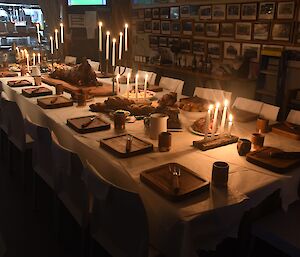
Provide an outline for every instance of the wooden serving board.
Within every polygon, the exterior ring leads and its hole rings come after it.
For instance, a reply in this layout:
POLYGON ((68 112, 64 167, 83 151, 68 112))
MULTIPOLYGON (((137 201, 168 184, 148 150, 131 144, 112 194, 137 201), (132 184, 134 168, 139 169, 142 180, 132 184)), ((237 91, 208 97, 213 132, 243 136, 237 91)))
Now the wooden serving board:
POLYGON ((7 85, 11 87, 19 87, 32 86, 32 83, 30 81, 26 80, 14 80, 12 81, 8 81, 7 85))
POLYGON ((291 170, 291 169, 300 165, 300 158, 290 159, 274 158, 270 156, 270 152, 277 152, 282 150, 276 148, 270 147, 263 147, 257 151, 251 152, 246 155, 246 160, 249 162, 261 167, 272 171, 278 173, 285 173, 291 170))
POLYGON ((168 163, 155 168, 144 171, 140 174, 140 180, 146 184, 164 197, 172 201, 176 201, 183 200, 196 194, 208 189, 210 183, 204 179, 200 177, 195 173, 189 169, 179 164, 175 163, 168 163), (172 167, 175 165, 180 168, 181 174, 179 178, 179 191, 174 191, 173 185, 173 181, 174 177, 170 171, 169 166, 170 164, 172 167))
POLYGON ((73 101, 63 96, 52 96, 54 97, 50 97, 39 99, 37 99, 37 104, 41 107, 45 109, 54 109, 59 108, 68 107, 73 105, 73 101), (55 100, 56 98, 57 99, 55 102, 51 103, 51 101, 55 100))
POLYGON ((299 140, 300 140, 300 126, 298 125, 294 125, 294 128, 292 128, 283 123, 279 123, 272 125, 272 132, 273 132, 280 135, 294 139, 299 140))
POLYGON ((18 75, 18 73, 9 71, 2 71, 1 73, 0 71, 0 76, 1 78, 6 77, 17 77, 18 75))
POLYGON ((71 128, 77 132, 82 134, 87 133, 95 132, 99 131, 106 130, 110 129, 110 124, 104 121, 98 117, 96 117, 93 115, 89 116, 81 117, 69 119, 67 121, 67 125, 71 128), (96 118, 92 121, 91 122, 91 118, 96 118), (86 126, 81 126, 85 124, 89 124, 86 126))
POLYGON ((234 115, 234 119, 239 122, 248 122, 252 121, 257 120, 257 119, 259 115, 257 114, 242 110, 235 108, 233 108, 232 113, 234 115))
POLYGON ((154 151, 153 150, 153 145, 150 143, 146 141, 140 139, 134 136, 133 137, 132 141, 131 150, 130 152, 126 152, 126 148, 127 138, 132 135, 127 134, 123 134, 118 136, 107 138, 100 141, 100 146, 118 157, 122 158, 126 158, 150 152, 154 151))
POLYGON ((34 87, 30 88, 22 89, 22 93, 24 96, 29 98, 34 97, 38 97, 43 96, 52 95, 52 90, 49 89, 45 87, 34 87))

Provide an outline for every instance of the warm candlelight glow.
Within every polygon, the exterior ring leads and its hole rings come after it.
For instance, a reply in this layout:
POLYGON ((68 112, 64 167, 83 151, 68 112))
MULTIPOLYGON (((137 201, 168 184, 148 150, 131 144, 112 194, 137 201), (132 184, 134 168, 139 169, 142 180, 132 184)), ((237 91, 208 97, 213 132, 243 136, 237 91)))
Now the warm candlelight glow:
POLYGON ((131 74, 130 71, 127 75, 127 80, 126 93, 128 99, 129 97, 129 86, 131 74))
POLYGON ((228 130, 228 135, 231 136, 231 132, 233 123, 233 115, 231 114, 229 115, 228 130))
POLYGON ((233 115, 231 113, 229 116, 229 122, 233 122, 233 115))
POLYGON ((225 98, 224 105, 226 107, 227 107, 229 103, 230 102, 226 99, 225 98))
POLYGON ((224 107, 222 116, 221 125, 220 133, 224 133, 225 129, 225 125, 227 116, 227 110, 229 102, 226 98, 224 102, 224 107))
POLYGON ((41 43, 40 32, 39 27, 39 23, 36 24, 37 30, 37 35, 38 43, 41 43))
POLYGON ((59 49, 58 38, 58 29, 55 29, 55 47, 57 51, 59 49))
POLYGON ((106 33, 106 60, 109 60, 109 53, 110 49, 109 51, 110 45, 110 33, 108 30, 106 33))
POLYGON ((138 80, 139 76, 140 75, 136 74, 135 79, 135 89, 136 99, 138 99, 138 80))
POLYGON ((119 36, 120 34, 119 39, 119 60, 123 59, 122 58, 122 46, 123 38, 123 34, 121 31, 120 33, 119 36))
POLYGON ((103 51, 102 42, 102 29, 103 23, 100 21, 98 25, 99 27, 99 51, 102 52, 103 51))
POLYGON ((33 53, 33 66, 37 65, 36 64, 36 55, 37 54, 33 53))
POLYGON ((112 43, 113 41, 112 52, 112 66, 114 67, 115 66, 116 54, 116 38, 113 38, 112 43))
POLYGON ((120 91, 119 81, 120 75, 121 74, 117 74, 116 78, 117 84, 117 91, 116 89, 117 95, 118 95, 120 91))
POLYGON ((38 64, 42 63, 41 62, 41 56, 39 52, 37 56, 38 58, 38 64))
POLYGON ((60 23, 60 31, 61 43, 64 43, 64 27, 63 23, 60 23))
POLYGON ((53 38, 54 37, 50 36, 50 51, 53 56, 54 51, 53 42, 53 38))
POLYGON ((128 51, 128 25, 126 22, 125 27, 125 51, 128 51))
POLYGON ((147 90, 148 74, 146 74, 145 77, 144 90, 144 98, 146 98, 147 90))
POLYGON ((220 103, 218 102, 216 103, 216 107, 215 109, 213 122, 212 133, 212 138, 213 140, 217 131, 217 125, 218 113, 220 105, 220 103))

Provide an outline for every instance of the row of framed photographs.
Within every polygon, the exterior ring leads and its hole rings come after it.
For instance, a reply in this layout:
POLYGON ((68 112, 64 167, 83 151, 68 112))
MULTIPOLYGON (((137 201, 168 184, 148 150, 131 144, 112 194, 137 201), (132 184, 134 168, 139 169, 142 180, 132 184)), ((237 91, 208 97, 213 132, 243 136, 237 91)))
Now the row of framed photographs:
POLYGON ((237 3, 226 4, 204 5, 186 5, 169 7, 138 9, 134 15, 138 18, 147 20, 156 19, 170 19, 177 20, 181 18, 197 17, 201 20, 240 20, 238 19, 247 20, 255 20, 259 19, 266 20, 271 20, 275 18, 275 13, 277 19, 293 19, 295 14, 295 8, 296 6, 295 1, 283 1, 281 2, 269 1, 265 2, 237 3))
POLYGON ((294 26, 294 22, 287 21, 259 22, 224 22, 220 23, 214 22, 195 22, 192 20, 183 20, 180 22, 163 21, 157 20, 151 20, 153 21, 137 23, 137 32, 143 32, 156 34, 171 35, 197 36, 214 37, 230 37, 239 40, 270 40, 288 42, 292 40, 294 26))
POLYGON ((161 37, 155 36, 149 36, 149 44, 151 48, 156 49, 160 47, 168 47, 172 49, 173 46, 179 46, 181 50, 181 53, 200 55, 209 56, 214 59, 221 59, 222 57, 225 59, 235 59, 239 56, 244 56, 246 51, 250 50, 256 53, 253 61, 259 62, 261 46, 260 44, 245 43, 235 42, 227 42, 207 41, 186 39, 174 38, 170 38, 162 36, 161 37))

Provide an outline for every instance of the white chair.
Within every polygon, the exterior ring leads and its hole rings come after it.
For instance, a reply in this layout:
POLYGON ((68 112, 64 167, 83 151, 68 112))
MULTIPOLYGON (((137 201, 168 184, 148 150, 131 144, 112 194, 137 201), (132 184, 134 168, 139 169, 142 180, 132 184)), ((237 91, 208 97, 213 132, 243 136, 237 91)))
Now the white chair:
POLYGON ((157 74, 153 72, 152 71, 152 75, 150 79, 149 80, 149 85, 155 85, 157 74))
POLYGON ((88 62, 94 71, 98 71, 99 69, 100 63, 98 62, 93 61, 89 59, 88 58, 88 62))
POLYGON ((271 120, 272 121, 276 121, 279 111, 280 107, 274 106, 269 104, 263 103, 259 116, 265 119, 271 120))
POLYGON ((300 111, 298 110, 290 110, 290 111, 286 120, 287 121, 294 124, 300 125, 300 111))
POLYGON ((237 108, 237 109, 249 112, 260 115, 263 105, 263 103, 259 101, 254 100, 241 97, 237 97, 235 101, 232 106, 232 108, 237 108))
POLYGON ((232 94, 233 93, 218 89, 196 87, 194 92, 194 96, 198 96, 200 98, 215 102, 224 103, 225 99, 229 101, 230 103, 232 94))
POLYGON ((148 227, 147 218, 142 200, 137 192, 132 192, 114 185, 101 176, 95 169, 94 167, 87 163, 87 168, 84 175, 88 190, 93 194, 93 203, 90 221, 90 231, 92 238, 102 246, 111 255, 115 257, 123 257, 127 256, 142 257, 148 256, 148 227))
POLYGON ((65 64, 70 65, 75 65, 77 60, 77 58, 72 56, 65 56, 65 64))
POLYGON ((132 69, 127 67, 120 66, 116 66, 115 73, 115 75, 119 74, 125 76, 127 76, 128 72, 129 74, 130 72, 132 77, 136 75, 134 74, 132 74, 132 69))
POLYGON ((159 86, 163 88, 172 92, 174 92, 178 94, 179 95, 183 94, 182 93, 184 82, 184 81, 172 78, 166 77, 161 77, 159 84, 159 86))

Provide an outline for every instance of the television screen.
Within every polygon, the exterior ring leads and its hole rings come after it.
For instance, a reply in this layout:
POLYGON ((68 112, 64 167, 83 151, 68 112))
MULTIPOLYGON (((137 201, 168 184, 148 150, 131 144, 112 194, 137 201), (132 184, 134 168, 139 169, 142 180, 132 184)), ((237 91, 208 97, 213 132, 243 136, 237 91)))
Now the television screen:
POLYGON ((91 5, 98 6, 96 5, 101 6, 105 6, 107 4, 107 0, 68 0, 68 5, 71 6, 82 6, 91 5))

